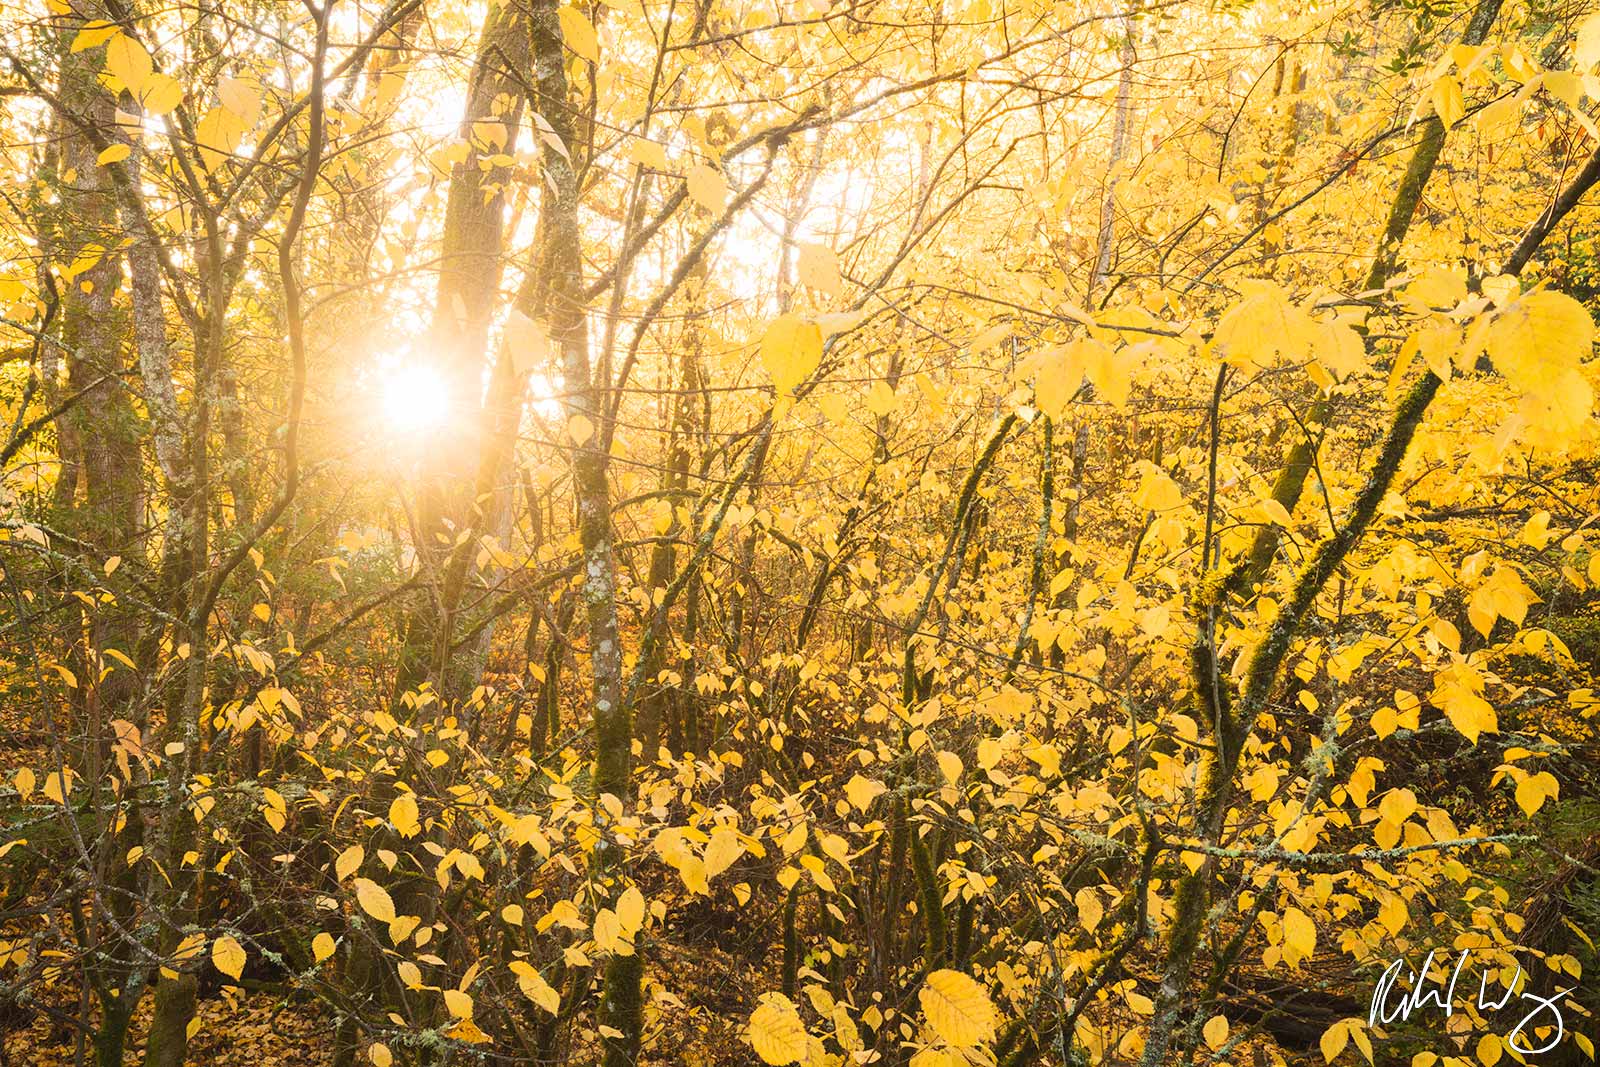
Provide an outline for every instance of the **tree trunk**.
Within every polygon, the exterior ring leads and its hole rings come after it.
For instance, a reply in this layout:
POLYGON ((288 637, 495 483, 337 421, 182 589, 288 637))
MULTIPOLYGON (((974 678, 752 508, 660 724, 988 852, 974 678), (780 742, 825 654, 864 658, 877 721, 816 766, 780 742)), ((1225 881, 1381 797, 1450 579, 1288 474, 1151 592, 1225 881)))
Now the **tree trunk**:
MULTIPOLYGON (((60 447, 78 451, 70 461, 63 454, 63 468, 80 472, 85 504, 62 517, 62 523, 103 557, 140 555, 144 503, 140 464, 142 429, 132 403, 124 347, 128 334, 127 314, 114 301, 122 279, 121 216, 111 170, 97 163, 97 151, 85 132, 69 118, 57 117, 62 136, 60 188, 63 232, 54 244, 64 261, 92 261, 92 266, 63 281, 60 293, 69 390, 82 396, 61 423, 60 447)), ((96 896, 108 912, 88 916, 99 951, 88 961, 105 1010, 93 1043, 100 1063, 121 1063, 128 1021, 141 988, 117 931, 133 925, 138 876, 122 859, 143 838, 139 814, 108 795, 96 803, 103 827, 95 836, 95 877, 107 891, 96 896)), ((129 606, 104 602, 85 611, 84 720, 73 730, 86 738, 78 767, 97 796, 105 787, 116 737, 113 721, 126 720, 144 728, 139 674, 105 653, 138 657, 145 623, 129 606)), ((61 60, 60 103, 71 117, 116 140, 115 102, 98 81, 98 63, 85 53, 65 51, 61 60)), ((82 3, 63 20, 65 29, 107 15, 99 3, 82 3)), ((78 479, 65 480, 70 494, 78 479)))
POLYGON ((481 35, 460 130, 474 150, 452 170, 442 239, 440 272, 430 343, 442 355, 451 409, 430 445, 420 493, 416 550, 421 565, 435 577, 431 594, 420 596, 402 624, 404 638, 394 691, 395 702, 430 678, 439 686, 445 680, 434 676, 441 645, 447 652, 452 640, 446 629, 455 607, 443 584, 453 556, 465 550, 470 560, 476 548, 456 545, 456 534, 465 527, 482 527, 487 516, 478 514, 475 501, 460 488, 472 484, 484 452, 494 444, 482 440, 479 402, 490 326, 503 263, 505 190, 509 183, 505 167, 481 168, 480 157, 515 151, 529 58, 529 29, 527 0, 513 0, 493 7, 481 35), (510 112, 500 116, 495 107, 512 100, 510 112))
MULTIPOLYGON (((545 321, 561 371, 568 420, 583 416, 594 429, 586 441, 575 446, 572 453, 573 482, 577 505, 583 579, 581 593, 589 638, 595 754, 595 817, 600 836, 591 861, 594 876, 608 898, 621 893, 625 855, 621 843, 611 837, 602 797, 615 797, 626 809, 631 801, 631 714, 624 700, 609 486, 602 442, 610 438, 604 424, 605 406, 591 368, 587 316, 583 303, 581 236, 578 217, 579 189, 569 152, 576 149, 565 68, 563 32, 554 0, 537 0, 533 9, 534 70, 540 110, 568 152, 547 145, 543 155, 547 183, 538 271, 543 291, 535 302, 535 318, 545 321)), ((630 1067, 637 1062, 642 1025, 641 990, 642 946, 629 956, 613 955, 605 964, 598 1024, 616 1030, 620 1036, 605 1038, 605 1067, 630 1067)))

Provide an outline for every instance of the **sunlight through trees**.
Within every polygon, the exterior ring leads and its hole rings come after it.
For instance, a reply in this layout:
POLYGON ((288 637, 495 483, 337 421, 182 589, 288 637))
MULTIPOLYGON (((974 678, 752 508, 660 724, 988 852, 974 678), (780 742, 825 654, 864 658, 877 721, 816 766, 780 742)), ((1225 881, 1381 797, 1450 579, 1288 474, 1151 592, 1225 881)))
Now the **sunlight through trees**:
POLYGON ((750 1065, 930 1067, 1590 1063, 1600 928, 1600 504, 1594 313, 1600 297, 1600 12, 1569 0, 1363 0, 1357 3, 1023 0, 0 0, 0 966, 0 1064, 750 1065))

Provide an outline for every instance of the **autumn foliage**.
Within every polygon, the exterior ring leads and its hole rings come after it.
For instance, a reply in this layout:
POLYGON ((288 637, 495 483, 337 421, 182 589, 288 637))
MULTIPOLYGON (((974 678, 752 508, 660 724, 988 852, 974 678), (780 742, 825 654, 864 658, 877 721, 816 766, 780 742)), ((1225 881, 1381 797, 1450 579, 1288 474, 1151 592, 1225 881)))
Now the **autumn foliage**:
POLYGON ((1593 352, 1600 287, 1600 14, 1567 2, 1364 0, 1353 5, 1009 0, 485 0, 0 0, 0 907, 0 1063, 96 1063, 910 1065, 1587 1063, 1593 1059, 1600 927, 1600 437, 1593 352), (1447 986, 1460 960, 1454 1004, 1385 1014, 1406 992, 1447 986))

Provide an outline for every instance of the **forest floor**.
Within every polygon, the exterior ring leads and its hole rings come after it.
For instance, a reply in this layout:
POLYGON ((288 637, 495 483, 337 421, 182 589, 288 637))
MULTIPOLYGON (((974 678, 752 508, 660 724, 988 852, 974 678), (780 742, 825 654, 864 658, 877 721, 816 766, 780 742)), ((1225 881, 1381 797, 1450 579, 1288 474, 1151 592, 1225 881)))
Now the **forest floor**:
MULTIPOLYGON (((313 1005, 286 1003, 282 997, 265 993, 206 998, 200 1001, 196 1029, 189 1048, 189 1062, 204 1067, 324 1067, 332 1061, 332 1033, 313 1005)), ((85 1048, 80 1062, 73 1030, 37 1014, 30 1025, 14 1028, 16 1020, 0 1020, 0 1067, 71 1067, 94 1062, 92 1046, 85 1048)), ((140 1063, 154 998, 146 997, 136 1013, 125 1056, 128 1063, 140 1063)))

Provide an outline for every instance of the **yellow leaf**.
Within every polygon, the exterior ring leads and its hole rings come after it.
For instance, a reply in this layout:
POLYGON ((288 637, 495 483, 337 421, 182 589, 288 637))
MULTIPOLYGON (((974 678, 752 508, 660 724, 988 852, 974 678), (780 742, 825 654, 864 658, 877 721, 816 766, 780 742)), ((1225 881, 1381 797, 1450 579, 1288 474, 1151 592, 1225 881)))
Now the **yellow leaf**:
POLYGON ((1346 1022, 1341 1021, 1332 1025, 1325 1031, 1320 1040, 1319 1045, 1326 1062, 1332 1062, 1347 1046, 1349 1038, 1349 1030, 1346 1022))
POLYGON ((849 803, 859 811, 864 812, 869 808, 876 797, 886 792, 886 786, 880 781, 865 778, 859 774, 855 774, 845 785, 845 793, 849 803))
MULTIPOLYGON (((126 143, 116 143, 109 146, 98 154, 96 158, 97 165, 107 165, 116 163, 126 159, 131 155, 131 146, 126 143)), ((108 560, 108 567, 115 569, 108 560)))
POLYGON ((469 1018, 462 1018, 448 1029, 444 1031, 444 1035, 455 1040, 475 1044, 481 1044, 488 1043, 491 1039, 469 1018))
POLYGON ((686 178, 686 186, 689 196, 703 207, 712 212, 721 212, 726 205, 728 194, 728 186, 725 178, 716 170, 708 166, 701 164, 690 168, 686 178))
POLYGON ((136 98, 153 72, 153 66, 150 56, 138 42, 127 36, 119 34, 108 43, 106 51, 105 71, 120 81, 136 98))
POLYGON ((1264 518, 1273 523, 1286 528, 1292 526, 1292 518, 1283 504, 1276 499, 1266 498, 1259 502, 1258 507, 1264 518))
POLYGON ((727 826, 718 826, 711 834, 703 858, 705 877, 709 879, 714 878, 729 868, 744 853, 744 847, 736 831, 727 826))
POLYGON ((567 928, 581 931, 587 928, 576 907, 570 900, 560 900, 552 904, 546 914, 540 918, 536 924, 536 929, 542 933, 552 925, 559 924, 567 928))
POLYGON ((631 938, 643 925, 646 912, 646 901, 638 888, 631 886, 617 899, 616 912, 623 936, 631 938))
POLYGON ((397 966, 397 974, 405 987, 412 990, 420 989, 423 985, 421 969, 414 963, 409 961, 402 961, 397 966))
POLYGON ((460 990, 452 989, 446 989, 443 993, 445 1005, 452 1016, 456 1018, 467 1019, 472 1017, 474 1007, 473 998, 468 994, 460 990))
POLYGON ((1516 786, 1515 797, 1520 808, 1530 816, 1536 813, 1543 805, 1546 799, 1556 797, 1559 792, 1559 782, 1548 772, 1540 772, 1526 777, 1516 786))
POLYGON ((774 386, 780 394, 790 394, 812 374, 820 364, 822 353, 822 335, 819 325, 794 314, 783 314, 773 320, 766 329, 760 347, 762 361, 772 378, 774 386))
POLYGON ((172 960, 179 962, 185 962, 198 956, 205 946, 206 938, 202 933, 193 933, 185 937, 175 948, 172 953, 172 960))
POLYGON ((67 769, 62 771, 52 773, 46 776, 42 790, 44 796, 55 803, 64 805, 67 797, 71 793, 74 780, 74 772, 67 769))
POLYGON ((1142 473, 1140 483, 1133 496, 1133 502, 1139 507, 1151 512, 1163 512, 1184 506, 1184 497, 1181 489, 1174 480, 1152 462, 1141 461, 1140 466, 1142 473))
POLYGON ((212 962, 219 971, 236 980, 240 979, 247 956, 245 949, 231 936, 218 937, 213 943, 211 953, 212 962))
POLYGON ((358 869, 364 860, 364 849, 359 845, 353 845, 342 851, 336 860, 335 866, 336 876, 340 882, 358 869))
POLYGON ((1418 810, 1418 802, 1413 790, 1402 788, 1390 790, 1379 804, 1380 815, 1384 820, 1399 825, 1418 810))
POLYGON ((1128 356, 1134 349, 1125 347, 1120 354, 1108 345, 1095 343, 1082 347, 1085 375, 1103 400, 1119 410, 1126 406, 1132 383, 1132 367, 1128 356))
POLYGON ((1095 930, 1103 919, 1104 907, 1093 887, 1083 886, 1073 896, 1077 908, 1079 920, 1085 929, 1091 932, 1095 930))
POLYGON ((1202 1030, 1202 1035, 1208 1046, 1213 1050, 1218 1050, 1226 1043, 1230 1029, 1228 1020, 1225 1016, 1220 1014, 1213 1017, 1206 1022, 1202 1030))
POLYGON ((516 960, 509 964, 511 971, 517 976, 520 990, 540 1008, 551 1015, 557 1014, 560 1007, 560 996, 531 964, 521 960, 516 960))
POLYGON ((15 534, 44 548, 49 548, 49 540, 45 533, 38 527, 30 524, 25 524, 15 528, 15 534))
POLYGON ((415 932, 421 921, 419 916, 401 915, 389 924, 388 933, 392 944, 398 945, 415 932))
POLYGON ((1314 954, 1317 937, 1316 927, 1311 918, 1298 908, 1289 907, 1282 914, 1284 957, 1291 967, 1298 967, 1301 960, 1308 958, 1314 954))
POLYGON ((1364 1026, 1359 1019, 1345 1019, 1348 1032, 1369 1064, 1374 1063, 1371 1038, 1367 1034, 1364 1026))
POLYGON ((652 526, 654 533, 658 536, 664 536, 670 532, 675 521, 674 509, 668 500, 659 500, 653 509, 652 526))
POLYGON ((1343 380, 1355 374, 1365 372, 1369 369, 1362 340, 1351 327, 1338 323, 1321 323, 1316 330, 1316 356, 1319 363, 1338 380, 1343 380))
POLYGON ((958 1048, 972 1048, 992 1039, 997 1025, 997 1015, 987 992, 970 976, 953 970, 941 969, 928 974, 918 995, 921 1006, 930 1026, 948 1044, 958 1048))
POLYGON ((391 1052, 386 1045, 380 1042, 375 1042, 368 1048, 368 1058, 374 1067, 392 1067, 393 1057, 391 1052))
POLYGON ((544 327, 522 311, 514 308, 508 314, 502 333, 502 338, 506 351, 510 354, 516 373, 519 377, 527 375, 549 358, 551 350, 548 334, 544 327))
POLYGON ((445 1032, 445 1037, 460 1041, 466 1041, 471 1045, 486 1045, 490 1040, 490 1036, 477 1026, 472 1019, 462 1019, 445 1032))
POLYGON ((195 137, 203 164, 209 170, 214 170, 227 160, 239 145, 245 131, 244 125, 235 114, 225 108, 219 106, 208 109, 195 125, 195 137))
POLYGON ((374 919, 387 924, 396 921, 396 912, 392 899, 385 889, 368 879, 358 878, 352 883, 357 896, 357 901, 361 909, 374 919))
POLYGON ((571 416, 567 424, 567 433, 574 443, 581 446, 588 442, 593 436, 595 427, 592 421, 582 413, 578 413, 571 416))
POLYGON ((183 87, 176 79, 166 74, 156 73, 148 79, 139 98, 146 115, 150 117, 158 117, 173 111, 183 100, 183 87))
POLYGON ((1594 392, 1583 372, 1573 367, 1556 375, 1541 387, 1524 394, 1517 413, 1524 427, 1523 436, 1535 445, 1561 446, 1588 425, 1595 399, 1594 392))
POLYGON ((562 34, 567 46, 580 57, 592 63, 598 63, 598 46, 595 28, 586 15, 576 7, 563 6, 558 13, 562 34))
POLYGON ((14 777, 14 784, 20 798, 25 801, 31 796, 36 784, 36 777, 33 771, 26 766, 17 771, 14 777))
POLYGON ((799 280, 805 285, 831 296, 837 296, 842 292, 843 284, 837 257, 831 249, 820 244, 799 242, 796 266, 799 280))
POLYGON ((1444 712, 1453 726, 1474 745, 1481 734, 1497 732, 1497 717, 1494 709, 1482 696, 1482 678, 1469 667, 1457 665, 1435 673, 1435 688, 1429 695, 1429 701, 1444 712))
POLYGON ((524 918, 524 910, 519 904, 507 904, 501 911, 502 920, 511 926, 519 926, 523 924, 524 918))
POLYGON ((1036 371, 1035 402, 1041 411, 1054 418, 1063 418, 1082 384, 1085 371, 1092 358, 1097 358, 1097 349, 1105 347, 1099 341, 1079 340, 1067 344, 1049 346, 1035 354, 1033 361, 1036 371))
MULTIPOLYGON (((1572 71, 1552 71, 1545 72, 1543 83, 1545 90, 1577 113, 1580 106, 1581 98, 1584 92, 1583 79, 1572 71)), ((1579 113, 1573 116, 1582 121, 1579 113)))
POLYGON ((893 388, 884 380, 877 380, 868 393, 867 408, 873 415, 886 416, 893 413, 899 407, 899 401, 893 388))
POLYGON ((1485 1034, 1478 1042, 1476 1046, 1477 1059, 1486 1067, 1494 1067, 1502 1057, 1503 1047, 1500 1037, 1493 1034, 1485 1034))
POLYGON ((1475 590, 1468 604, 1469 621, 1483 636, 1488 637, 1497 619, 1503 617, 1520 627, 1524 621, 1529 605, 1541 599, 1522 580, 1516 571, 1507 567, 1497 567, 1492 575, 1475 590))
POLYGON ((1537 393, 1549 388, 1553 382, 1590 355, 1594 336, 1594 324, 1584 305, 1568 295, 1549 291, 1526 293, 1495 315, 1485 338, 1485 347, 1495 367, 1512 385, 1526 393, 1537 393))
POLYGON ((470 144, 488 153, 496 152, 505 146, 508 136, 508 131, 504 123, 496 121, 476 121, 472 123, 470 144))
POLYGON ((1528 519, 1519 533, 1519 541, 1537 550, 1543 550, 1554 537, 1549 528, 1551 513, 1547 510, 1541 510, 1528 519))
POLYGON ((774 1065, 798 1063, 806 1059, 809 1052, 808 1036, 794 1004, 782 993, 768 993, 763 995, 746 1028, 746 1038, 763 1062, 774 1065))
POLYGON ((1450 310, 1468 297, 1467 276, 1463 270, 1440 266, 1433 266, 1422 271, 1403 288, 1404 299, 1420 313, 1435 309, 1450 310))
POLYGON ((842 836, 830 833, 821 833, 818 838, 818 843, 824 854, 830 857, 843 866, 848 867, 848 857, 849 849, 848 844, 842 836))
POLYGON ((413 794, 406 792, 398 795, 392 802, 389 809, 389 821, 402 836, 408 838, 415 836, 420 830, 418 804, 413 794))
POLYGON ((1400 714, 1387 705, 1373 712, 1373 733, 1381 737, 1386 737, 1393 733, 1397 727, 1400 714))
POLYGON ((333 955, 336 949, 336 944, 332 936, 326 932, 322 932, 315 937, 312 946, 315 963, 321 963, 333 955))
POLYGON ((239 118, 246 128, 254 125, 261 113, 261 89, 250 81, 232 77, 222 77, 217 84, 218 97, 223 106, 239 118))
POLYGON ((621 926, 615 912, 608 908, 603 908, 596 913, 593 924, 592 935, 596 948, 603 952, 610 952, 627 955, 627 952, 622 951, 625 946, 621 939, 621 926))
POLYGON ((645 139, 635 139, 629 146, 628 154, 630 159, 647 169, 659 171, 666 171, 669 165, 665 145, 645 139))
POLYGON ((1460 83, 1454 76, 1444 75, 1435 81, 1430 92, 1430 99, 1439 118, 1446 128, 1453 126, 1466 112, 1460 83))
POLYGON ((1590 69, 1600 62, 1600 12, 1595 12, 1584 19, 1578 26, 1574 48, 1573 67, 1583 72, 1590 69))
POLYGON ((1248 371, 1269 368, 1284 358, 1292 358, 1315 345, 1314 325, 1303 311, 1291 303, 1285 293, 1273 283, 1262 280, 1248 279, 1241 282, 1242 299, 1220 318, 1210 344, 1211 351, 1229 365, 1248 371))
POLYGON ((120 28, 115 24, 102 20, 94 20, 86 23, 74 37, 70 52, 75 53, 96 47, 120 33, 120 28))

